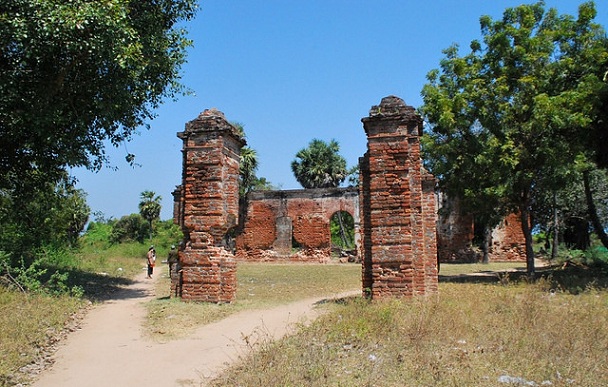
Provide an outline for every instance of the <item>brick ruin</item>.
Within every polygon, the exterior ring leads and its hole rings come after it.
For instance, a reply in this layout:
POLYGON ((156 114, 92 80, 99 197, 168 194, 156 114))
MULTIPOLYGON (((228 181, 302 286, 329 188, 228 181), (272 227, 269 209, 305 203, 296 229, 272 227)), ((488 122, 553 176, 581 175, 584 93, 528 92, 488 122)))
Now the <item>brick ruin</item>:
POLYGON ((362 119, 368 142, 366 154, 360 159, 360 201, 363 260, 362 287, 372 299, 388 297, 408 297, 436 292, 438 281, 436 241, 436 215, 434 190, 435 178, 423 169, 420 154, 420 137, 422 133, 422 120, 412 107, 406 105, 399 97, 390 96, 382 99, 380 104, 371 108, 369 116, 362 119))
POLYGON ((339 211, 350 213, 354 220, 355 237, 358 233, 359 221, 359 196, 357 188, 326 188, 320 189, 269 191, 253 191, 248 194, 242 232, 236 237, 236 258, 251 261, 274 261, 327 262, 331 253, 330 218, 339 211), (294 245, 298 246, 297 250, 293 249, 294 245))
POLYGON ((235 127, 229 123, 221 112, 213 108, 203 112, 195 119, 187 123, 183 132, 178 133, 178 137, 183 141, 183 157, 182 184, 174 194, 177 200, 176 207, 178 214, 177 221, 184 233, 184 240, 179 252, 179 263, 182 272, 172 278, 172 295, 180 297, 184 300, 191 300, 218 303, 227 303, 233 301, 236 290, 236 262, 233 254, 227 247, 227 237, 237 225, 239 209, 239 189, 238 185, 240 150, 246 143, 235 127))
MULTIPOLYGON (((246 143, 235 127, 216 109, 207 110, 185 125, 185 130, 177 135, 183 142, 183 162, 182 183, 174 192, 174 219, 184 231, 184 240, 179 251, 180 272, 172 277, 172 296, 190 300, 220 303, 233 301, 236 290, 236 260, 271 261, 327 262, 331 248, 330 219, 338 210, 347 212, 354 217, 356 250, 362 262, 362 290, 370 298, 405 297, 436 292, 438 279, 437 262, 472 262, 480 258, 472 248, 473 234, 472 218, 458 211, 458 203, 435 195, 435 179, 422 166, 419 140, 422 133, 422 119, 411 106, 407 106, 399 97, 389 96, 371 109, 368 117, 361 119, 368 141, 366 154, 360 158, 360 187, 310 190, 253 191, 240 209, 238 188, 240 150, 246 143)), ((518 217, 507 218, 493 233, 491 260, 526 260, 518 217)))
MULTIPOLYGON (((439 205, 437 228, 437 238, 438 258, 439 262, 457 262, 466 263, 481 262, 483 253, 479 248, 473 246, 475 224, 472 215, 463 212, 460 207, 459 201, 438 193, 439 205)), ((526 261, 524 238, 519 215, 515 214, 510 214, 501 221, 491 232, 491 243, 489 247, 488 257, 490 262, 511 261, 526 261)))

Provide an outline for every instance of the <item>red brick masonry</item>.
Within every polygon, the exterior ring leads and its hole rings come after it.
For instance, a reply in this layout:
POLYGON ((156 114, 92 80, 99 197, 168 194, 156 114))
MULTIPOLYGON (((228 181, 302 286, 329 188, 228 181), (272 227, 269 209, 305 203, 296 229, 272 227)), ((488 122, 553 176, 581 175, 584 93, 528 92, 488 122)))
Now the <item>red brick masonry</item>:
POLYGON ((437 292, 438 279, 437 266, 436 227, 436 217, 434 187, 434 177, 423 170, 420 155, 420 137, 422 129, 422 120, 413 107, 405 105, 404 101, 394 95, 382 99, 380 105, 372 107, 368 117, 362 119, 368 142, 368 150, 360 160, 360 202, 363 255, 362 289, 373 299, 388 297, 406 297, 437 292))

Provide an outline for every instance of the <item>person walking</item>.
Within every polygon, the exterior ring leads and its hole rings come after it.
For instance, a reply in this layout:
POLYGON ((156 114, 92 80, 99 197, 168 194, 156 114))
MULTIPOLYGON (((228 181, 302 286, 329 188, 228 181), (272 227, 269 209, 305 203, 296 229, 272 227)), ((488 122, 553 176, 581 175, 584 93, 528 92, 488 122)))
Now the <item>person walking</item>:
POLYGON ((153 270, 155 263, 156 257, 156 253, 154 247, 155 246, 150 246, 146 256, 147 258, 147 278, 150 279, 152 278, 153 270))

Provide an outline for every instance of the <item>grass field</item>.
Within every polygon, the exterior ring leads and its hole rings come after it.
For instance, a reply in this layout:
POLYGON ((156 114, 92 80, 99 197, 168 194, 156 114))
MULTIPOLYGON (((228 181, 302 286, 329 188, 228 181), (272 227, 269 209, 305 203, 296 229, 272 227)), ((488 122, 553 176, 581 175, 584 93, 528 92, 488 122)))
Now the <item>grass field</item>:
POLYGON ((439 294, 435 296, 403 300, 371 302, 356 297, 345 304, 335 304, 330 312, 308 327, 303 327, 291 336, 277 342, 265 342, 254 348, 255 352, 213 382, 213 386, 487 386, 541 385, 562 386, 608 386, 608 293, 605 287, 590 286, 575 295, 568 291, 563 291, 551 279, 530 283, 499 282, 492 284, 468 283, 440 283, 439 294))
MULTIPOLYGON (((583 271, 557 271, 545 278, 528 284, 505 275, 493 284, 441 282, 438 296, 370 303, 357 296, 342 304, 328 304, 330 312, 312 325, 279 342, 266 342, 255 348, 257 352, 214 382, 218 386, 257 386, 262 385, 301 386, 316 385, 339 386, 432 386, 480 385, 484 386, 532 383, 560 386, 587 386, 608 385, 608 296, 605 273, 589 275, 583 271)), ((147 324, 155 340, 164 341, 186 336, 194 328, 247 308, 263 308, 300 299, 360 289, 361 265, 240 264, 237 273, 238 282, 237 301, 229 305, 186 303, 168 297, 169 284, 166 276, 158 280, 157 299, 149 303, 147 324)), ((14 385, 19 381, 16 370, 40 357, 44 347, 56 340, 58 333, 87 300, 10 292, 0 288, 0 385, 14 385)), ((103 299, 105 294, 128 282, 127 274, 143 269, 143 259, 121 258, 119 250, 109 255, 89 253, 88 260, 94 260, 87 270, 80 269, 81 280, 89 281, 89 289, 96 289, 92 300, 103 299)), ((444 265, 440 268, 443 280, 464 273, 511 269, 512 264, 468 265, 444 265)), ((141 246, 130 247, 139 251, 141 246)))

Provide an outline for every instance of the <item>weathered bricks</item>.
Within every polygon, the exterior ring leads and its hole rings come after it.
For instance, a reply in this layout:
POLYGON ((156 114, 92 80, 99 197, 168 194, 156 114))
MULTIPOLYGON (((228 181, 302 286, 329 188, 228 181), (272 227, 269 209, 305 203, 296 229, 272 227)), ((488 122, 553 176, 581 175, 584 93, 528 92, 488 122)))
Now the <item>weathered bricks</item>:
POLYGON ((360 160, 360 202, 363 260, 362 277, 363 291, 372 298, 401 297, 432 293, 437 291, 436 215, 434 191, 434 178, 422 168, 419 139, 422 127, 422 120, 412 107, 408 106, 398 97, 390 96, 382 99, 380 105, 371 107, 369 116, 362 119, 368 142, 367 152, 360 160))
POLYGON ((246 214, 243 231, 237 238, 237 258, 252 261, 318 261, 322 258, 329 258, 331 246, 330 219, 337 211, 345 211, 352 215, 355 221, 355 230, 359 226, 358 193, 357 188, 327 188, 319 189, 272 191, 252 191, 248 196, 246 214), (296 252, 292 251, 292 241, 301 248, 296 252))
POLYGON ((179 264, 181 268, 181 275, 172 284, 172 289, 178 289, 173 296, 178 296, 185 300, 224 303, 233 301, 236 291, 236 264, 233 254, 226 249, 226 236, 237 224, 239 211, 238 196, 238 184, 240 151, 245 142, 236 128, 227 121, 222 113, 214 108, 203 112, 195 119, 187 123, 183 132, 178 133, 178 137, 183 140, 183 157, 182 184, 174 193, 175 201, 174 212, 184 233, 184 241, 179 251, 179 264))

